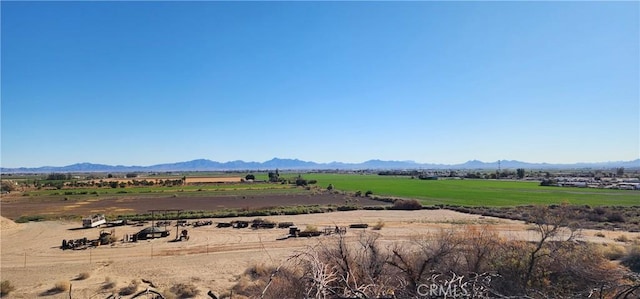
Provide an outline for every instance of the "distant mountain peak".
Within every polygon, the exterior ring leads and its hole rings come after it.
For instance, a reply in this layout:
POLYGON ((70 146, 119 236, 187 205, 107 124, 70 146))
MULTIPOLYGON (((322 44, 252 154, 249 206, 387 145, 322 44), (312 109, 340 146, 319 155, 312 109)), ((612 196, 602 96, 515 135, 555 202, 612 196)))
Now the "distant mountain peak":
POLYGON ((496 169, 499 162, 502 169, 513 169, 517 168, 534 169, 579 169, 592 168, 599 169, 623 167, 630 169, 640 169, 640 160, 591 163, 557 164, 541 163, 530 163, 513 160, 501 160, 493 162, 484 162, 477 160, 470 160, 461 164, 440 164, 418 163, 410 160, 398 161, 386 161, 378 159, 373 159, 360 163, 347 163, 335 161, 328 163, 319 163, 307 161, 274 157, 270 160, 263 162, 247 162, 240 160, 225 162, 219 162, 206 159, 198 159, 182 162, 160 164, 149 166, 125 166, 119 165, 115 166, 83 162, 60 167, 45 166, 34 168, 1 168, 1 173, 39 173, 62 172, 136 172, 175 171, 189 171, 260 170, 270 169, 293 170, 336 169, 348 170, 353 169, 463 169, 496 169))

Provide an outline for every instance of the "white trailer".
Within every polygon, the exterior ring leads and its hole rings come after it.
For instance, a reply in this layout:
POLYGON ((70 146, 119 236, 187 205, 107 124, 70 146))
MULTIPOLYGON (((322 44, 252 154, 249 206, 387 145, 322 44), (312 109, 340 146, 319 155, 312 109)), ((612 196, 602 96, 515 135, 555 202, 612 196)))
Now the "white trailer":
POLYGON ((95 214, 82 220, 84 229, 85 228, 92 228, 97 227, 103 224, 106 224, 106 219, 104 215, 102 214, 95 214))

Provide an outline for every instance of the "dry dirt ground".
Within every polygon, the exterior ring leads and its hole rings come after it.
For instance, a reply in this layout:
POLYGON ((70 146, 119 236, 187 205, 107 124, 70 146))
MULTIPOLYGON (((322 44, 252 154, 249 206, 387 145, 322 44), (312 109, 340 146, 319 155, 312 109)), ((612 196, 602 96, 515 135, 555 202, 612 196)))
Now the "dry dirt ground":
MULTIPOLYGON (((174 226, 170 237, 132 243, 118 242, 112 245, 77 251, 59 249, 62 239, 83 238, 96 239, 101 229, 77 229, 82 223, 53 221, 17 224, 3 217, 0 230, 1 258, 0 278, 11 282, 17 288, 6 298, 70 298, 66 293, 52 294, 47 292, 58 281, 71 281, 73 298, 104 298, 128 285, 132 279, 144 279, 152 282, 160 290, 165 290, 178 283, 193 283, 200 291, 199 298, 208 298, 205 294, 210 290, 219 294, 229 290, 237 278, 247 267, 257 264, 278 265, 297 251, 331 241, 334 236, 323 236, 315 238, 292 238, 285 240, 275 240, 287 233, 287 229, 249 229, 218 228, 214 226, 188 227, 190 240, 182 242, 168 242, 175 237, 176 231, 174 226), (115 281, 115 287, 104 290, 105 280, 115 281), (80 273, 89 273, 88 279, 75 280, 80 273)), ((463 228, 467 225, 488 226, 507 238, 534 239, 536 234, 525 224, 521 222, 460 213, 444 210, 395 211, 358 211, 265 217, 276 222, 292 222, 302 229, 307 225, 313 225, 321 229, 325 227, 346 226, 355 223, 366 223, 372 225, 382 220, 385 224, 383 229, 374 233, 380 233, 382 242, 390 242, 424 236, 444 228, 463 228)), ((596 242, 613 242, 620 232, 605 232, 606 238, 594 237, 595 231, 583 231, 583 238, 596 242)), ((119 239, 125 234, 135 233, 143 227, 122 226, 114 228, 119 239)), ((364 229, 349 229, 345 237, 355 239, 364 229)), ((630 238, 639 238, 640 234, 624 233, 630 238)), ((211 219, 215 222, 228 222, 228 219, 211 219)), ((142 283, 140 289, 146 288, 147 284, 142 283)), ((236 218, 248 220, 253 218, 236 218)))

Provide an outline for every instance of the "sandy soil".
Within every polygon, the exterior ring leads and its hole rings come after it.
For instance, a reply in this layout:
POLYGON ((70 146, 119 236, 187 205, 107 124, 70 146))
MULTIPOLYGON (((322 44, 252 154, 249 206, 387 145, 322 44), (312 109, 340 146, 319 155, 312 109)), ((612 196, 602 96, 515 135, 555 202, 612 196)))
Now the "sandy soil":
MULTIPOLYGON (((221 228, 213 226, 189 227, 190 240, 183 242, 168 242, 176 236, 176 227, 172 228, 171 237, 131 243, 123 243, 76 251, 58 249, 63 239, 82 238, 96 239, 101 229, 77 229, 82 223, 53 221, 18 224, 2 217, 0 240, 1 257, 0 278, 11 282, 17 288, 6 298, 33 298, 45 295, 49 298, 68 298, 68 294, 45 294, 57 281, 71 280, 73 298, 104 298, 126 286, 133 279, 144 279, 153 282, 159 290, 167 289, 178 283, 193 283, 201 292, 200 298, 207 298, 205 294, 210 290, 219 294, 231 288, 237 277, 248 267, 255 264, 279 264, 298 250, 324 242, 330 241, 332 237, 276 239, 287 234, 287 229, 266 229, 262 230, 221 228), (116 282, 116 287, 106 290, 102 288, 106 279, 116 282), (91 274, 88 279, 74 280, 81 272, 91 274)), ((443 228, 461 228, 465 225, 488 225, 507 238, 534 239, 536 234, 521 222, 460 213, 444 210, 397 211, 356 211, 303 215, 266 217, 275 222, 291 221, 301 228, 312 224, 321 229, 325 226, 346 226, 353 223, 367 223, 372 225, 379 221, 385 221, 385 227, 379 231, 383 242, 405 240, 435 232, 443 228)), ((605 232, 606 238, 594 237, 595 231, 583 231, 584 238, 596 242, 612 242, 621 232, 605 232)), ((122 226, 114 228, 118 238, 139 231, 142 227, 122 226)), ((347 233, 347 238, 356 238, 363 229, 350 229, 347 233)), ((638 233, 624 233, 630 238, 640 238, 638 233)), ((231 219, 212 219, 216 222, 227 222, 231 219)), ((254 218, 236 218, 250 220, 254 218)), ((143 283, 141 289, 148 286, 143 283)))

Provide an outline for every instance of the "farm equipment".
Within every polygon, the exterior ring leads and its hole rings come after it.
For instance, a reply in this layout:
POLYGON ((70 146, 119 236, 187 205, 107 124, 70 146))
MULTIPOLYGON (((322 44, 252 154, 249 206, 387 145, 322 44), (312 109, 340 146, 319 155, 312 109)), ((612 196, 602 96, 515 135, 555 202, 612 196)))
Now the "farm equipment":
POLYGON ((107 222, 106 225, 107 227, 120 226, 127 225, 128 223, 126 219, 124 220, 116 220, 107 222))
POLYGON ((191 225, 187 220, 177 220, 176 226, 183 226, 183 227, 191 225))
POLYGON ((314 237, 319 236, 323 233, 319 231, 301 231, 296 235, 299 237, 314 237))
POLYGON ((67 240, 63 239, 62 242, 61 249, 65 250, 69 249, 74 250, 82 250, 87 249, 90 244, 90 242, 85 236, 84 238, 78 239, 71 239, 67 240))
POLYGON ((156 221, 155 224, 156 227, 164 227, 171 226, 172 221, 168 220, 163 220, 165 221, 156 221))
POLYGON ((289 234, 276 239, 278 240, 282 240, 290 238, 305 237, 316 237, 322 235, 326 235, 339 234, 341 235, 346 233, 347 228, 338 226, 332 227, 325 227, 322 231, 314 230, 308 230, 302 231, 296 226, 289 226, 289 234))
POLYGON ((75 250, 81 250, 86 249, 90 247, 97 247, 97 246, 110 244, 116 242, 117 238, 115 236, 115 229, 109 230, 111 231, 102 230, 99 235, 98 239, 87 239, 86 237, 78 239, 74 239, 62 240, 62 244, 60 248, 64 250, 70 249, 75 250))
POLYGON ((183 229, 180 234, 181 235, 177 236, 176 241, 188 241, 189 239, 188 231, 187 229, 183 229))
POLYGON ((83 227, 86 228, 92 228, 97 227, 103 224, 106 224, 106 219, 104 215, 102 214, 96 214, 82 219, 83 227))
POLYGON ((98 244, 101 245, 107 245, 115 242, 117 239, 115 236, 115 229, 113 229, 110 231, 102 230, 100 233, 98 241, 99 241, 98 244))
POLYGON ((193 223, 193 227, 208 226, 213 225, 213 221, 209 220, 199 220, 193 223))
POLYGON ((136 234, 136 240, 143 240, 157 238, 166 237, 170 235, 170 231, 156 227, 151 226, 144 229, 140 231, 136 234))
POLYGON ((276 227, 276 224, 277 223, 266 220, 258 218, 259 219, 254 219, 252 222, 251 228, 256 229, 271 229, 276 227))
POLYGON ((249 226, 249 222, 247 221, 234 221, 232 222, 231 223, 233 228, 239 229, 242 228, 247 228, 249 226))
POLYGON ((364 229, 368 228, 368 224, 364 223, 359 223, 357 224, 352 224, 348 227, 351 228, 360 228, 364 229))
POLYGON ((288 228, 294 225, 293 222, 282 222, 278 223, 278 228, 288 228))

